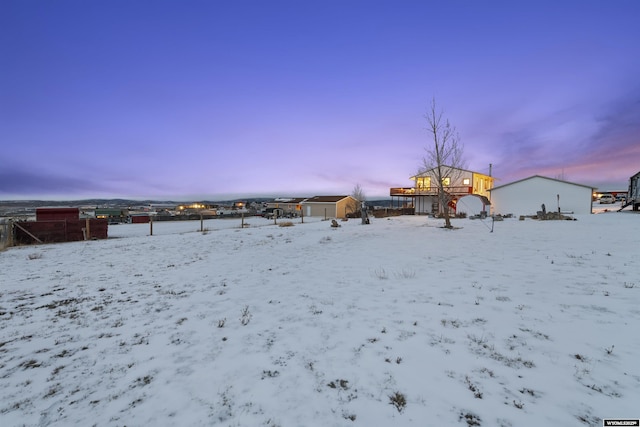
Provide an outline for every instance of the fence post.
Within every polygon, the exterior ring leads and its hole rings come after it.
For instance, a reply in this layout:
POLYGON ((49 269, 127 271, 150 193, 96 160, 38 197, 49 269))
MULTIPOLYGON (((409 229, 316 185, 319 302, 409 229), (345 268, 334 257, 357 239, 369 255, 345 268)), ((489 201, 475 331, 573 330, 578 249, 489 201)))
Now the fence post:
POLYGON ((0 251, 7 247, 8 237, 8 232, 10 231, 10 227, 9 223, 4 221, 5 220, 0 220, 0 251))
POLYGON ((89 240, 91 239, 90 224, 90 219, 88 218, 86 218, 86 239, 89 240))
POLYGON ((201 222, 200 232, 203 232, 204 231, 203 226, 203 215, 201 211, 200 214, 200 224, 201 222))
POLYGON ((151 215, 149 216, 150 232, 150 236, 153 236, 153 220, 151 215))

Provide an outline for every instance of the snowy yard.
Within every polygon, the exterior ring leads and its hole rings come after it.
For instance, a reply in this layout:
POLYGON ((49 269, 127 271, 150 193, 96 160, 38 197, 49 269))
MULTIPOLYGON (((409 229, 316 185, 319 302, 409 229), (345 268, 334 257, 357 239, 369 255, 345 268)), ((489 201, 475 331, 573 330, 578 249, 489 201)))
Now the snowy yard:
POLYGON ((199 232, 201 222, 155 223, 152 237, 147 223, 110 226, 108 240, 11 248, 0 252, 0 426, 14 426, 466 426, 601 426, 603 417, 640 418, 640 262, 638 256, 640 214, 608 212, 567 221, 497 221, 491 234, 491 220, 454 220, 455 231, 441 229, 442 221, 419 216, 372 220, 369 226, 352 219, 334 230, 328 221, 317 220, 282 228, 259 218, 248 218, 249 228, 239 228, 240 220, 206 220, 207 232, 199 232))

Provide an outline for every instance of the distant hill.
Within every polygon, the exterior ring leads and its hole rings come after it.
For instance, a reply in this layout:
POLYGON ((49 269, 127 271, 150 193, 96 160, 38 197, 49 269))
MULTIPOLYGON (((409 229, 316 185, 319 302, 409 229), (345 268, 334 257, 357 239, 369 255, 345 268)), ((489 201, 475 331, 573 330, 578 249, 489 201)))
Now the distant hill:
POLYGON ((156 205, 161 204, 165 205, 170 204, 180 205, 195 202, 206 204, 223 205, 231 205, 235 202, 239 201, 248 202, 272 200, 268 198, 244 198, 235 200, 221 201, 201 200, 183 201, 161 200, 141 200, 119 199, 93 199, 48 201, 38 200, 16 200, 0 201, 0 207, 42 207, 81 206, 117 206, 121 207, 134 206, 156 205))
MULTIPOLYGON (((94 206, 98 207, 115 206, 119 207, 152 205, 163 204, 173 204, 178 205, 196 202, 211 205, 232 205, 236 202, 245 202, 247 203, 271 201, 275 198, 261 197, 254 198, 241 198, 229 200, 198 200, 184 201, 162 200, 101 199, 61 200, 60 201, 40 200, 12 200, 0 201, 0 207, 5 208, 43 207, 82 206, 94 206)), ((366 200, 367 205, 374 206, 391 206, 392 200, 389 199, 366 200)))

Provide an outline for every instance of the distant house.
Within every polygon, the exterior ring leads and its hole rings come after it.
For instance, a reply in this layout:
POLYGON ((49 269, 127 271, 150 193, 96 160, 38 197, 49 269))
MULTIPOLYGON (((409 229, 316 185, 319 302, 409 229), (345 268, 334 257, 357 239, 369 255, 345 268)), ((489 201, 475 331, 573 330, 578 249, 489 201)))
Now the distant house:
MULTIPOLYGON (((444 177, 444 188, 450 199, 449 207, 456 213, 457 203, 462 197, 470 195, 475 196, 480 200, 479 205, 468 203, 474 207, 466 207, 461 210, 469 214, 475 214, 480 212, 475 212, 477 206, 481 206, 482 210, 488 210, 489 201, 488 192, 493 186, 494 178, 486 174, 458 168, 446 167, 446 170, 450 171, 450 176, 444 177)), ((442 213, 439 203, 439 187, 436 178, 435 169, 430 169, 410 178, 415 182, 414 187, 404 188, 390 188, 390 196, 404 200, 404 206, 414 206, 415 214, 442 213)))
POLYGON ((564 213, 583 214, 592 213, 592 195, 594 188, 590 186, 537 175, 490 189, 491 197, 491 214, 533 215, 542 209, 543 203, 547 212, 559 210, 564 213))
POLYGON ((128 209, 108 208, 96 208, 94 212, 96 218, 103 219, 107 219, 111 223, 122 223, 127 222, 129 215, 128 209))
POLYGON ((293 198, 281 197, 265 203, 265 209, 281 209, 284 216, 296 216, 300 215, 302 207, 301 203, 307 198, 293 198))
POLYGON ((354 213, 359 207, 359 203, 354 197, 342 195, 344 196, 317 196, 305 199, 301 202, 301 206, 304 216, 311 217, 311 216, 329 218, 345 218, 350 214, 354 213))

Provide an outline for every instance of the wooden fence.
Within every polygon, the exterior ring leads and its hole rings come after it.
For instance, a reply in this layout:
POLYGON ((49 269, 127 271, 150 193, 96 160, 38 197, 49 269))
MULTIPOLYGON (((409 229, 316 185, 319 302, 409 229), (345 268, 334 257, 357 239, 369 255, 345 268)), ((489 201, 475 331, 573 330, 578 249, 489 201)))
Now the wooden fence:
POLYGON ((14 223, 13 242, 16 245, 42 243, 47 243, 77 241, 93 239, 107 239, 108 219, 66 219, 64 220, 38 221, 23 221, 14 223))

